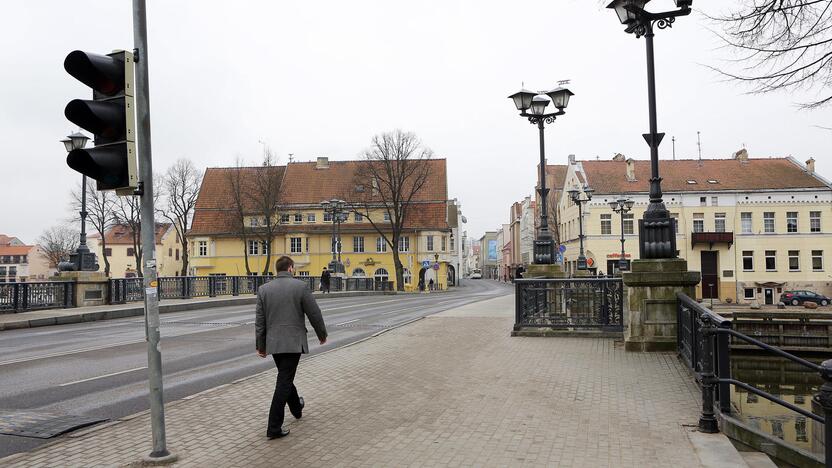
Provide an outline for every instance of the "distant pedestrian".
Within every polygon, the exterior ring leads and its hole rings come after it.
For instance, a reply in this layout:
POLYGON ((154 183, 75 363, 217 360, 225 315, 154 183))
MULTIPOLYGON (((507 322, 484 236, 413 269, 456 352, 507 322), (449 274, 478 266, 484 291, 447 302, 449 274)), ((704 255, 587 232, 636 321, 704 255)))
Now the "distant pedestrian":
POLYGON ((304 315, 308 318, 322 346, 327 340, 327 332, 321 312, 306 283, 293 278, 294 262, 289 256, 281 256, 276 263, 276 278, 257 289, 257 296, 255 328, 257 354, 264 359, 269 353, 273 357, 278 373, 270 410, 266 435, 270 439, 285 437, 290 432, 282 428, 286 403, 295 418, 300 419, 305 403, 293 383, 301 354, 309 352, 304 315))
POLYGON ((425 285, 424 280, 425 279, 421 278, 418 283, 418 289, 423 292, 425 289, 425 285))
POLYGON ((525 271, 524 267, 521 265, 516 268, 515 277, 517 279, 523 278, 523 275, 525 271))
POLYGON ((331 274, 326 267, 324 267, 321 276, 321 291, 324 293, 330 293, 331 278, 331 274))
POLYGON ((431 278, 428 283, 429 291, 433 291, 434 289, 434 280, 431 278))

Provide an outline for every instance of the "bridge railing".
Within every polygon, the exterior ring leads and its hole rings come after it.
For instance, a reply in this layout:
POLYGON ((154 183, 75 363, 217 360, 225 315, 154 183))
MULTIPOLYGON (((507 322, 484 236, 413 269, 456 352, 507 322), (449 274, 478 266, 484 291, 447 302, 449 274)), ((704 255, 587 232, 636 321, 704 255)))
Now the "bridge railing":
POLYGON ((515 279, 515 330, 527 327, 534 327, 560 329, 600 329, 604 331, 623 331, 623 281, 619 278, 587 278, 547 279, 515 279))
POLYGON ((45 309, 64 308, 74 307, 75 282, 56 282, 30 282, 0 283, 0 313, 45 309))
POLYGON ((677 348, 680 358, 694 374, 702 394, 702 409, 699 421, 699 428, 701 432, 714 433, 719 431, 715 409, 716 404, 722 414, 731 415, 731 385, 736 386, 817 422, 823 427, 824 439, 825 466, 832 467, 832 359, 818 365, 732 329, 730 320, 716 314, 683 293, 677 293, 677 348), (813 399, 824 412, 822 416, 806 410, 744 382, 731 378, 730 345, 732 339, 741 341, 755 348, 783 358, 818 373, 824 382, 819 391, 813 399))

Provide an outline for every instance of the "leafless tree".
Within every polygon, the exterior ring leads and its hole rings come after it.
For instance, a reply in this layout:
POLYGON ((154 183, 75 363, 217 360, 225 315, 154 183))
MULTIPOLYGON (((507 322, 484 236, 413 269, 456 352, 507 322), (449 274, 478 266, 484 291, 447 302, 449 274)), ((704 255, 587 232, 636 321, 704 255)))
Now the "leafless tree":
MULTIPOLYGON (((106 276, 110 277, 110 265, 109 260, 106 254, 106 241, 105 234, 117 221, 115 210, 116 202, 114 192, 108 191, 98 191, 93 184, 87 183, 87 200, 86 207, 88 215, 86 220, 100 236, 101 251, 105 269, 104 270, 106 276)), ((81 191, 81 187, 79 186, 71 193, 71 206, 74 211, 80 211, 82 202, 81 191)))
POLYGON ((187 276, 189 259, 187 234, 193 217, 193 213, 202 180, 202 171, 196 168, 192 161, 188 159, 179 159, 169 168, 163 177, 159 191, 162 201, 161 207, 157 205, 157 212, 171 223, 176 231, 182 252, 181 263, 181 276, 187 276))
POLYGON ((245 221, 246 216, 248 212, 247 194, 250 190, 247 186, 247 179, 244 175, 245 168, 242 160, 238 157, 235 163, 235 168, 227 172, 227 182, 230 189, 233 214, 230 220, 229 231, 239 236, 243 242, 243 248, 246 272, 247 276, 252 274, 248 257, 248 242, 250 237, 250 233, 245 221))
POLYGON ((80 232, 76 230, 68 225, 58 225, 46 229, 37 240, 38 245, 49 262, 50 267, 56 268, 60 262, 68 259, 69 255, 77 249, 80 241, 80 232))
POLYGON ((351 212, 362 214, 392 250, 396 273, 397 289, 404 290, 404 280, 403 267, 399 253, 399 245, 408 215, 415 207, 411 204, 424 187, 431 174, 429 161, 433 154, 413 133, 396 130, 374 136, 370 148, 366 150, 363 156, 365 163, 360 164, 354 175, 354 190, 342 196, 351 212))
POLYGON ((143 276, 141 265, 142 254, 141 237, 140 197, 136 196, 119 196, 114 205, 115 217, 117 224, 126 226, 130 231, 134 257, 136 264, 136 270, 139 277, 143 276))
POLYGON ((262 166, 255 171, 253 179, 246 194, 261 224, 253 231, 266 249, 266 260, 262 274, 266 275, 269 271, 271 260, 273 241, 279 230, 279 220, 281 208, 281 187, 284 171, 277 165, 278 161, 270 149, 266 147, 263 155, 262 166))
POLYGON ((810 101, 801 103, 801 107, 808 109, 819 108, 832 102, 832 0, 743 0, 735 11, 721 16, 712 17, 723 29, 721 36, 729 47, 739 51, 739 56, 733 62, 743 64, 738 72, 734 72, 718 69, 719 72, 731 78, 750 85, 754 93, 766 93, 781 90, 790 91, 800 89, 811 90, 815 95, 810 101))

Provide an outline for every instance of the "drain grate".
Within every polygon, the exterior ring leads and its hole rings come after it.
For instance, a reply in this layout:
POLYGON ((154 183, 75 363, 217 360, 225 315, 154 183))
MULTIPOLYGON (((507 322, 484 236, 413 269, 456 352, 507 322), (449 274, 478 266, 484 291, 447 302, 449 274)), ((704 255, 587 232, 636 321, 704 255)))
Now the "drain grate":
POLYGON ((47 439, 70 431, 107 420, 104 418, 54 413, 14 410, 0 410, 0 434, 47 439))

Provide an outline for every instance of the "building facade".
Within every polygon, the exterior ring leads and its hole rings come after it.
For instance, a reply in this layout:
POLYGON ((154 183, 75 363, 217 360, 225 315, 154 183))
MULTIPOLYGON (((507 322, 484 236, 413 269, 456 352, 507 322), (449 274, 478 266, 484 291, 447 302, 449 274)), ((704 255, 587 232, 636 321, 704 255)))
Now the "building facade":
MULTIPOLYGON (((697 297, 725 301, 777 303, 783 291, 801 288, 832 296, 832 262, 832 189, 828 181, 815 172, 812 158, 804 165, 791 158, 751 159, 743 149, 731 159, 661 161, 663 200, 677 224, 676 242, 679 257, 686 259, 690 270, 702 272, 702 281, 697 288, 697 297)), ((650 161, 626 159, 619 155, 613 161, 577 161, 570 165, 564 179, 564 187, 582 189, 587 186, 595 190, 591 201, 583 206, 583 225, 585 236, 585 253, 591 272, 617 273, 617 263, 620 258, 622 228, 625 241, 625 260, 638 259, 638 223, 649 203, 650 161), (635 203, 632 211, 622 220, 607 204, 621 198, 632 199, 635 203)), ((562 197, 559 204, 561 214, 560 227, 566 251, 564 258, 566 272, 575 272, 579 248, 579 208, 567 197, 562 197)))
POLYGON ((41 281, 53 276, 56 270, 52 267, 39 246, 35 245, 27 245, 15 237, 0 234, 0 283, 41 281))
MULTIPOLYGON (((105 272, 104 256, 106 256, 110 266, 110 278, 126 278, 139 276, 136 263, 132 229, 126 225, 115 225, 105 232, 105 246, 102 250, 102 244, 99 234, 88 235, 88 248, 98 256, 99 271, 105 272)), ((178 276, 182 266, 180 243, 175 229, 171 223, 156 223, 156 231, 155 236, 156 244, 157 274, 161 276, 178 276)))
POLYGON ((482 272, 483 278, 495 279, 499 279, 499 265, 502 253, 502 246, 497 238, 501 236, 501 231, 488 231, 479 239, 480 249, 479 262, 478 267, 482 272))
MULTIPOLYGON (((238 230, 230 180, 236 170, 244 180, 255 177, 259 168, 209 168, 205 172, 189 236, 191 275, 236 275, 274 273, 274 262, 282 255, 292 256, 297 276, 318 276, 333 258, 334 238, 332 216, 322 208, 321 201, 336 198, 348 200, 352 193, 365 190, 356 183, 356 172, 365 161, 332 161, 319 157, 317 162, 290 163, 280 168, 282 173, 279 191, 279 214, 273 222, 278 228, 271 242, 272 254, 267 256, 268 244, 260 239, 265 221, 252 206, 244 207, 244 232, 238 230)), ((404 269, 404 288, 415 291, 420 281, 448 286, 450 273, 455 278, 459 256, 456 250, 458 244, 448 221, 450 203, 447 194, 446 161, 442 159, 427 160, 430 177, 410 203, 398 249, 404 269)), ((384 238, 392 239, 389 217, 379 205, 364 213, 350 212, 340 224, 341 243, 340 253, 346 277, 367 277, 396 282, 396 274, 391 245, 384 238), (380 235, 370 220, 376 223, 385 235, 380 235)))

